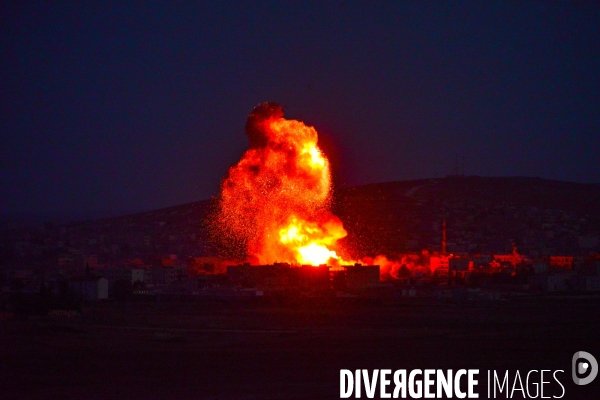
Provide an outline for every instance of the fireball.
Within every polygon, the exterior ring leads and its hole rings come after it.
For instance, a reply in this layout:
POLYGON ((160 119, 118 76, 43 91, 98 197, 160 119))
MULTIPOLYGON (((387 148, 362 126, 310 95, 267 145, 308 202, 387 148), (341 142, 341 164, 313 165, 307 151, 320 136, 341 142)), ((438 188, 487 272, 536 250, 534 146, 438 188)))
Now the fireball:
POLYGON ((217 216, 213 223, 213 229, 223 238, 229 239, 233 243, 242 243, 246 256, 262 264, 281 262, 296 264, 321 265, 339 258, 334 249, 336 241, 347 235, 340 220, 329 211, 331 188, 331 174, 328 159, 318 146, 318 135, 316 130, 300 121, 285 119, 280 105, 274 103, 265 103, 256 107, 249 116, 246 126, 246 133, 250 141, 250 147, 236 165, 231 166, 222 183, 217 216))

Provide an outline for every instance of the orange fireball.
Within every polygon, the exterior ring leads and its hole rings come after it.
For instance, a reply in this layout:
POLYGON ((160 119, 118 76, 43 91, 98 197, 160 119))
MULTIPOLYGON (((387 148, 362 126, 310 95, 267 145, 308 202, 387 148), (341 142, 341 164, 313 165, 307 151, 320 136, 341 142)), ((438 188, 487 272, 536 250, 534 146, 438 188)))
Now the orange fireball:
POLYGON ((336 242, 347 235, 340 220, 328 210, 330 204, 331 176, 328 160, 318 146, 318 135, 315 129, 299 121, 284 119, 281 107, 274 103, 265 103, 256 107, 248 117, 246 132, 250 141, 250 146, 238 163, 230 167, 228 174, 222 182, 217 217, 213 222, 213 227, 222 238, 228 239, 230 243, 241 243, 247 256, 261 264, 282 263, 320 265, 339 258, 333 248, 336 242))

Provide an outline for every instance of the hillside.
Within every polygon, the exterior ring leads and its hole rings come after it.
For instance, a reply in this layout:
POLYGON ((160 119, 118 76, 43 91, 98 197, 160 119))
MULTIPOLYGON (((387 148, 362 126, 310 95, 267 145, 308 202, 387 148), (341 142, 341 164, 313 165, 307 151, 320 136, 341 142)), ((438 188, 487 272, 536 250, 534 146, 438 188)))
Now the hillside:
MULTIPOLYGON (((333 211, 344 223, 348 236, 341 241, 339 250, 347 256, 360 257, 379 254, 393 255, 401 252, 436 251, 440 249, 442 219, 447 221, 448 250, 452 252, 509 252, 515 242, 520 252, 534 256, 542 254, 586 254, 600 251, 600 185, 563 182, 532 178, 496 178, 471 176, 381 183, 338 190, 334 195, 333 211)), ((1 251, 4 263, 54 260, 61 254, 71 253, 96 254, 102 263, 137 257, 148 260, 158 255, 176 254, 180 257, 215 255, 214 246, 210 243, 206 221, 214 204, 214 200, 205 200, 152 211, 110 218, 58 225, 47 224, 42 230, 3 230, 1 251)))
POLYGON ((438 249, 441 238, 441 220, 447 219, 449 251, 510 251, 512 241, 516 242, 520 249, 527 251, 565 252, 574 253, 598 249, 597 237, 600 232, 600 184, 582 184, 523 177, 501 178, 472 176, 383 183, 350 188, 337 194, 336 213, 342 218, 349 233, 350 247, 362 253, 392 252, 427 248, 438 249))

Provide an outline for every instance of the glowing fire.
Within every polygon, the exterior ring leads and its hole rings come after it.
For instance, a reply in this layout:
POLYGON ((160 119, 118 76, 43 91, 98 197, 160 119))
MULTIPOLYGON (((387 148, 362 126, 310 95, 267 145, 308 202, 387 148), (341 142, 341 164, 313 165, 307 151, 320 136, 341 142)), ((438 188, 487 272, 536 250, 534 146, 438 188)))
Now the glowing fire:
MULTIPOLYGON (((228 174, 222 182, 218 212, 212 224, 220 240, 226 242, 250 262, 264 264, 279 262, 316 266, 324 264, 335 266, 354 264, 354 260, 345 260, 336 252, 338 240, 348 235, 340 219, 330 212, 331 173, 328 159, 318 146, 318 135, 315 129, 299 121, 283 119, 282 107, 274 103, 265 103, 256 107, 249 116, 246 126, 246 133, 250 141, 250 147, 236 164, 230 167, 228 174)), ((362 263, 381 266, 381 273, 396 277, 401 265, 382 256, 362 258, 362 263)))
POLYGON ((330 250, 328 247, 334 245, 336 241, 346 235, 341 222, 333 216, 321 226, 315 223, 300 220, 296 217, 292 216, 288 225, 279 230, 279 239, 282 244, 290 247, 295 252, 295 259, 299 264, 318 265, 325 264, 331 259, 337 259, 339 258, 335 251, 330 250))
POLYGON ((266 264, 277 262, 317 265, 340 259, 335 250, 336 241, 346 236, 342 222, 328 210, 330 204, 331 176, 329 162, 318 146, 318 135, 315 129, 299 121, 284 119, 281 107, 274 103, 265 103, 256 107, 247 119, 246 132, 250 140, 250 146, 238 163, 232 166, 222 183, 218 215, 213 225, 222 237, 242 247, 243 252, 255 262, 266 264))

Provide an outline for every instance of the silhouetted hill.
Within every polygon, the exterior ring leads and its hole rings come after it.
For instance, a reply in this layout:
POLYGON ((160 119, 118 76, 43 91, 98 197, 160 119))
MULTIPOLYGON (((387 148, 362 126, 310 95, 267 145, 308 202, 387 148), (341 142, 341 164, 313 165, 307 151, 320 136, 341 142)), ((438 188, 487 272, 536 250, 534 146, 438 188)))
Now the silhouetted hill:
POLYGON ((343 190, 338 195, 343 201, 357 197, 366 196, 373 199, 382 198, 395 198, 402 197, 409 189, 415 189, 412 197, 423 199, 433 199, 457 201, 464 200, 473 200, 485 202, 492 204, 507 204, 518 206, 535 207, 541 209, 551 209, 562 210, 576 214, 600 215, 600 184, 586 184, 525 177, 491 177, 470 176, 466 177, 448 177, 444 178, 382 183, 366 185, 343 190))
POLYGON ((349 234, 347 243, 360 254, 411 250, 418 250, 424 248, 439 249, 441 237, 440 224, 443 219, 447 220, 450 251, 509 251, 512 240, 526 250, 543 249, 548 252, 575 252, 598 248, 586 237, 600 234, 600 185, 563 182, 536 178, 514 177, 488 177, 470 176, 383 183, 367 185, 342 190, 336 194, 335 212, 343 220, 349 234), (582 236, 587 246, 582 250, 580 244, 582 236))
MULTIPOLYGON (((510 251, 512 241, 523 251, 547 253, 566 252, 572 253, 598 251, 598 238, 600 234, 600 185, 564 182, 535 178, 513 177, 508 178, 468 176, 381 183, 342 189, 335 193, 333 210, 342 220, 349 234, 342 244, 356 256, 439 249, 441 237, 441 221, 446 218, 449 250, 457 252, 510 251)), ((83 246, 90 242, 89 238, 101 238, 103 247, 118 245, 120 255, 152 254, 210 255, 213 251, 209 242, 206 221, 215 200, 205 200, 157 210, 111 218, 67 224, 69 244, 83 246)))
POLYGON ((445 198, 453 200, 467 199, 483 201, 491 203, 503 203, 518 206, 535 207, 541 209, 552 209, 561 210, 575 214, 600 215, 600 184, 585 184, 550 180, 538 178, 516 177, 509 178, 499 177, 484 177, 472 176, 470 177, 446 178, 433 185, 428 186, 419 191, 419 195, 430 198, 445 198))

